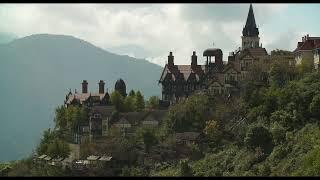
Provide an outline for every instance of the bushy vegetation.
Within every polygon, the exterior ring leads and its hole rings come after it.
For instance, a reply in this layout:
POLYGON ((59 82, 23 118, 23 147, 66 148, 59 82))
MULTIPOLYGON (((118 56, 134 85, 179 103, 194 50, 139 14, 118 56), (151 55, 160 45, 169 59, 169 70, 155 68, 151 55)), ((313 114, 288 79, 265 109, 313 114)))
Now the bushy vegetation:
MULTIPOLYGON (((264 87, 256 86, 254 82, 247 82, 247 91, 236 100, 245 104, 238 106, 241 115, 233 112, 233 118, 240 117, 245 117, 245 120, 238 123, 229 120, 228 115, 231 111, 220 111, 221 107, 228 103, 217 100, 213 101, 208 101, 210 94, 200 95, 196 95, 181 104, 171 108, 167 122, 171 123, 171 127, 173 131, 198 130, 202 129, 210 140, 213 143, 215 138, 221 142, 209 147, 209 151, 203 152, 205 154, 203 158, 196 160, 194 159, 189 162, 190 170, 194 176, 290 176, 294 175, 311 176, 316 176, 320 175, 319 166, 320 140, 318 139, 320 131, 319 121, 320 87, 320 73, 316 72, 310 73, 306 71, 301 74, 297 73, 301 67, 293 69, 287 69, 283 66, 279 67, 274 67, 279 63, 275 63, 271 69, 270 85, 264 87), (189 121, 187 112, 192 112, 198 115, 196 112, 207 113, 209 108, 212 112, 203 119, 199 116, 195 116, 191 115, 193 122, 189 121), (188 106, 192 102, 197 102, 200 107, 188 106), (224 125, 219 127, 223 119, 224 125), (218 113, 224 118, 220 119, 218 113), (186 127, 194 127, 190 129, 186 127)), ((181 176, 181 164, 176 164, 153 173, 152 176, 181 176)), ((183 168, 188 168, 185 164, 183 168)), ((231 105, 228 109, 232 109, 231 105)))
MULTIPOLYGON (((244 79, 244 89, 240 96, 220 97, 213 94, 209 91, 196 93, 170 107, 166 117, 158 128, 139 128, 129 136, 125 136, 118 130, 110 130, 111 143, 101 149, 111 148, 121 157, 128 159, 125 165, 120 165, 121 171, 116 175, 129 176, 279 176, 306 175, 315 176, 320 175, 320 138, 320 118, 320 72, 310 72, 306 67, 288 67, 276 62, 271 65, 269 84, 262 85, 254 79, 244 79), (201 132, 205 141, 198 143, 193 143, 183 146, 182 150, 189 150, 187 157, 179 159, 178 146, 175 140, 175 132, 201 132), (157 155, 162 159, 155 162, 147 163, 143 158, 152 156, 157 155), (165 146, 166 150, 158 149, 165 146)), ((65 146, 61 133, 55 133, 73 126, 80 115, 85 116, 86 109, 76 108, 68 110, 61 107, 57 109, 56 123, 58 131, 46 131, 36 152, 56 156, 67 157, 69 150, 65 146)), ((112 119, 119 117, 119 112, 132 111, 140 111, 146 107, 151 108, 156 108, 158 99, 152 96, 145 104, 144 98, 139 91, 136 92, 132 90, 126 98, 115 92, 111 94, 111 101, 119 110, 112 115, 112 119)), ((30 161, 26 159, 24 163, 17 163, 9 174, 37 174, 29 171, 30 161)), ((87 143, 86 155, 92 152, 91 147, 95 150, 95 145, 87 143)), ((43 172, 51 175, 58 172, 51 169, 43 172)), ((287 53, 278 51, 274 53, 287 53)))

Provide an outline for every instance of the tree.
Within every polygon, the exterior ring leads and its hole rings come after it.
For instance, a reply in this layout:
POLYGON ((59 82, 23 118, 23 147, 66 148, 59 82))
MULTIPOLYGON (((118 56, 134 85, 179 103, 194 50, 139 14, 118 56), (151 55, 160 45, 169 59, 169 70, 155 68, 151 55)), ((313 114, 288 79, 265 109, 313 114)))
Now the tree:
POLYGON ((44 131, 43 137, 40 142, 40 143, 36 150, 39 155, 44 154, 54 157, 61 157, 65 158, 69 156, 70 150, 69 145, 63 140, 58 137, 58 132, 56 131, 52 131, 49 129, 44 131))
POLYGON ((210 108, 209 99, 207 95, 203 94, 195 94, 193 95, 188 97, 188 99, 180 101, 175 105, 174 106, 170 106, 168 113, 167 118, 164 119, 164 123, 167 128, 169 128, 170 131, 173 130, 176 132, 197 131, 201 131, 204 129, 206 120, 210 114, 210 108))
POLYGON ((274 141, 276 145, 280 144, 285 141, 286 136, 286 132, 285 128, 281 126, 278 122, 274 122, 272 126, 271 131, 273 138, 274 141))
POLYGON ((55 110, 55 120, 54 118, 56 128, 63 130, 67 128, 66 112, 66 107, 62 105, 60 106, 58 106, 55 110))
POLYGON ((197 144, 190 144, 188 145, 191 150, 191 155, 190 159, 193 160, 197 160, 201 159, 204 155, 200 149, 197 144))
POLYGON ((309 109, 311 113, 314 117, 319 117, 320 115, 320 95, 315 95, 312 100, 312 101, 309 106, 309 109))
POLYGON ((116 110, 121 112, 123 111, 124 101, 124 97, 117 91, 113 91, 110 98, 112 104, 115 106, 116 110))
POLYGON ((135 92, 136 91, 132 90, 129 92, 129 96, 134 97, 135 97, 135 92))
POLYGON ((147 128, 141 128, 137 130, 137 136, 139 140, 140 138, 143 142, 145 146, 145 151, 148 152, 149 152, 151 146, 156 144, 158 141, 155 135, 155 131, 151 129, 147 128))
POLYGON ((135 105, 136 109, 138 112, 143 110, 145 107, 145 103, 144 98, 139 90, 138 92, 137 90, 136 94, 136 98, 135 105))
POLYGON ((312 72, 312 71, 314 68, 313 59, 303 59, 301 62, 301 64, 297 65, 297 68, 298 72, 300 75, 301 76, 306 73, 308 73, 312 72))
POLYGON ((118 120, 120 116, 120 115, 118 111, 113 111, 111 115, 110 121, 110 125, 111 124, 118 120))
POLYGON ((155 109, 159 107, 159 98, 156 96, 151 96, 147 102, 147 107, 153 109, 155 109))
POLYGON ((247 146, 249 148, 253 150, 254 150, 259 147, 263 150, 263 153, 267 154, 271 153, 271 152, 273 148, 272 138, 272 134, 265 128, 261 126, 256 126, 258 127, 251 127, 248 131, 245 139, 245 143, 247 146))
POLYGON ((68 144, 66 142, 59 139, 55 139, 53 142, 48 145, 47 154, 52 157, 56 157, 67 158, 69 156, 70 152, 70 148, 68 144))
POLYGON ((44 131, 43 136, 41 140, 39 145, 36 150, 38 154, 46 154, 48 149, 49 144, 52 143, 55 138, 56 138, 54 133, 49 129, 44 131))
POLYGON ((135 100, 134 96, 127 96, 124 100, 124 111, 127 112, 132 112, 136 109, 135 106, 135 100))
POLYGON ((319 147, 315 147, 315 148, 308 152, 303 158, 302 164, 297 171, 293 173, 293 175, 312 176, 319 176, 320 174, 320 149, 319 147))
POLYGON ((217 142, 220 138, 222 134, 222 133, 219 126, 218 122, 214 120, 208 120, 210 121, 206 121, 206 125, 204 131, 204 133, 208 136, 210 140, 217 142))
POLYGON ((271 52, 271 56, 276 55, 292 55, 292 52, 290 51, 277 49, 276 50, 272 50, 271 52))
POLYGON ((180 163, 180 175, 183 176, 193 176, 193 172, 192 169, 189 164, 188 160, 181 160, 180 163))
POLYGON ((288 81, 293 80, 296 75, 296 73, 295 68, 289 67, 285 62, 281 61, 276 61, 271 64, 270 75, 270 80, 271 84, 276 86, 279 87, 283 87, 288 81))
POLYGON ((297 127, 301 125, 301 117, 300 119, 295 109, 294 112, 288 112, 284 110, 279 110, 272 113, 271 114, 270 118, 271 122, 277 122, 282 126, 286 128, 286 130, 292 130, 297 127))
POLYGON ((124 167, 122 170, 121 176, 141 176, 139 177, 143 176, 147 176, 147 174, 145 170, 141 167, 124 167))

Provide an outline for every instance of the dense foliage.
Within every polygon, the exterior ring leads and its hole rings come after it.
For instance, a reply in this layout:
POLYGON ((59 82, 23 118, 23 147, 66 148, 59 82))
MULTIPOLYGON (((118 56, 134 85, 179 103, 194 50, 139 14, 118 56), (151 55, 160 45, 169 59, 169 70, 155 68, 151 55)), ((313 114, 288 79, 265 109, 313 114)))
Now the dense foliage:
MULTIPOLYGON (((270 86, 265 87, 255 86, 255 82, 248 82, 247 86, 247 93, 237 98, 240 103, 243 98, 244 105, 239 104, 238 108, 241 112, 245 112, 244 121, 241 115, 234 113, 233 118, 238 120, 238 122, 228 120, 228 118, 219 119, 215 116, 214 120, 208 118, 204 120, 195 116, 191 116, 193 120, 204 124, 204 131, 211 141, 215 138, 223 141, 213 146, 209 146, 209 151, 202 151, 206 155, 198 160, 193 160, 190 156, 190 171, 195 176, 279 176, 302 175, 315 176, 320 175, 319 166, 319 148, 320 140, 318 140, 320 129, 319 121, 320 89, 320 72, 315 72, 311 73, 305 72, 301 76, 296 73, 301 67, 290 69, 284 66, 275 68, 276 62, 271 69, 271 79, 270 86), (224 120, 224 126, 220 128, 221 120, 224 120), (230 133, 232 138, 227 138, 230 133)), ((219 112, 221 116, 227 117, 228 112, 221 111, 219 107, 224 107, 225 102, 214 101, 213 103, 207 100, 208 94, 204 95, 196 95, 181 104, 171 108, 168 120, 172 125, 173 131, 186 130, 191 130, 183 126, 194 127, 194 131, 201 129, 200 126, 194 126, 188 121, 187 112, 196 112, 197 107, 188 105, 191 101, 200 103, 207 107, 212 107, 213 115, 219 112), (182 118, 184 123, 179 123, 182 118)), ((181 164, 175 164, 165 168, 154 172, 150 175, 157 176, 181 176, 181 169, 189 167, 184 164, 181 168, 181 164)), ((228 109, 232 109, 231 105, 228 109)))
MULTIPOLYGON (((320 175, 320 139, 320 118, 320 72, 310 72, 302 67, 288 67, 276 62, 271 65, 269 84, 263 86, 255 79, 245 79, 243 92, 240 96, 220 97, 209 91, 196 93, 170 107, 166 116, 158 128, 150 128, 140 127, 129 136, 125 136, 119 129, 110 129, 109 134, 110 142, 100 149, 112 149, 118 157, 129 159, 125 164, 119 164, 121 171, 115 175, 130 176, 265 176, 320 175), (201 133, 203 141, 178 146, 174 135, 181 132, 197 132, 201 133), (149 161, 152 156, 159 156, 161 160, 149 161), (185 156, 178 152, 187 152, 185 156)), ((112 115, 112 119, 117 118, 120 112, 127 111, 140 111, 146 107, 156 108, 157 97, 151 97, 145 105, 144 98, 139 91, 134 93, 133 89, 125 99, 115 91, 111 96, 111 102, 117 107, 117 111, 112 115)), ((37 151, 55 156, 67 156, 69 151, 64 145, 63 137, 59 131, 46 131, 37 151)), ((60 131, 73 126, 82 112, 85 117, 85 109, 77 108, 68 110, 60 106, 56 112, 56 128, 60 131)), ((14 166, 22 166, 17 169, 13 167, 13 174, 30 174, 27 161, 14 166)), ((83 157, 99 149, 94 144, 88 142, 83 144, 83 157)), ((52 169, 45 174, 55 174, 52 169)))

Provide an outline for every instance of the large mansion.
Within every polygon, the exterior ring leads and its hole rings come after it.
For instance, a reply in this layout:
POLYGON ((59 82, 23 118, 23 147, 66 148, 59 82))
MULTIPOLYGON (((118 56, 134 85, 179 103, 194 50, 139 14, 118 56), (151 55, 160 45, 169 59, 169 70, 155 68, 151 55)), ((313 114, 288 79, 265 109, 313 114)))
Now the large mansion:
POLYGON ((264 49, 260 43, 259 30, 256 24, 252 5, 250 4, 249 11, 245 25, 242 32, 242 47, 235 51, 230 53, 227 64, 223 62, 223 54, 221 49, 217 48, 211 48, 204 50, 203 55, 206 63, 203 65, 198 64, 196 52, 194 51, 191 57, 191 64, 185 65, 176 65, 174 62, 174 57, 171 51, 168 57, 168 61, 164 68, 159 81, 162 85, 162 101, 170 101, 170 103, 174 103, 181 98, 187 97, 195 91, 202 89, 207 89, 217 94, 230 94, 239 92, 240 86, 241 86, 240 81, 244 79, 248 73, 249 69, 255 64, 262 64, 262 72, 258 78, 262 82, 267 81, 267 72, 271 59, 265 48, 264 49))

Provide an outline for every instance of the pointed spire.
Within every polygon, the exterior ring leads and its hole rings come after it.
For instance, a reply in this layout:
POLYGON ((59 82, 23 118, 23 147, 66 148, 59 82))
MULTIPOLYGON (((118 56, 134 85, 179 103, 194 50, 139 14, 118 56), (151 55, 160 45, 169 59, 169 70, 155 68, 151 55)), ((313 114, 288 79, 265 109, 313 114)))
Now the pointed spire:
POLYGON ((250 6, 247 18, 245 27, 243 29, 243 36, 250 36, 250 37, 254 36, 258 36, 259 34, 258 28, 257 28, 254 15, 252 4, 250 2, 250 6))

